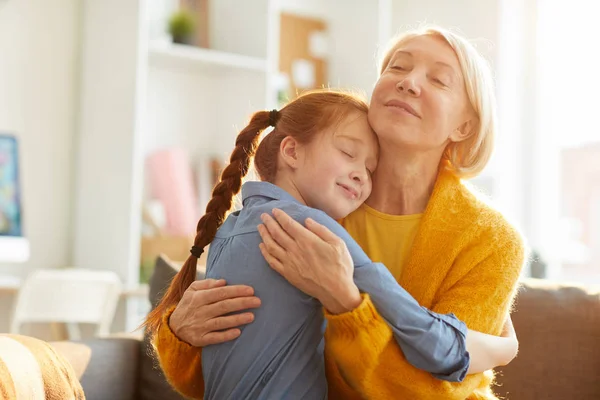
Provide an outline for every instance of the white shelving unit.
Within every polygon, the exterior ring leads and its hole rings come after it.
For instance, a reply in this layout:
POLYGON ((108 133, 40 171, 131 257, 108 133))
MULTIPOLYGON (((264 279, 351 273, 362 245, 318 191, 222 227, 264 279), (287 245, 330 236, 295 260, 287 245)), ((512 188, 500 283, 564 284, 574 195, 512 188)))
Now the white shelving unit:
POLYGON ((162 66, 168 68, 173 65, 181 65, 193 68, 197 67, 210 68, 226 68, 253 71, 267 73, 267 60, 265 59, 220 51, 216 50, 199 48, 186 45, 166 43, 157 42, 159 43, 152 43, 149 48, 149 61, 150 65, 162 66))
MULTIPOLYGON (((79 123, 80 136, 77 151, 74 251, 74 264, 82 267, 114 270, 118 273, 127 289, 132 292, 139 291, 141 216, 144 192, 144 164, 146 156, 156 149, 171 146, 185 147, 190 153, 190 159, 202 154, 225 155, 230 152, 238 129, 243 126, 252 112, 276 106, 276 96, 272 80, 277 68, 278 14, 275 10, 276 2, 269 0, 219 0, 210 3, 211 49, 203 49, 164 42, 156 23, 164 23, 177 2, 166 0, 88 1, 82 9, 82 50, 81 103, 79 123)), ((132 330, 138 325, 145 306, 143 298, 128 296, 122 301, 113 330, 132 330)))
MULTIPOLYGON (((141 211, 144 198, 144 164, 147 155, 160 148, 176 146, 188 149, 191 160, 204 155, 228 156, 236 136, 254 111, 277 107, 276 81, 279 55, 279 22, 281 11, 323 18, 328 26, 330 38, 329 86, 362 89, 368 94, 377 76, 375 65, 377 48, 390 34, 392 0, 348 0, 216 0, 209 4, 211 49, 202 49, 165 42, 161 26, 177 1, 168 0, 105 0, 86 2, 83 8, 79 132, 77 159, 74 230, 74 265, 86 268, 111 269, 118 273, 127 289, 135 292, 139 286, 141 211)), ((133 330, 140 322, 140 314, 144 308, 139 299, 130 295, 120 306, 113 330, 133 330)))

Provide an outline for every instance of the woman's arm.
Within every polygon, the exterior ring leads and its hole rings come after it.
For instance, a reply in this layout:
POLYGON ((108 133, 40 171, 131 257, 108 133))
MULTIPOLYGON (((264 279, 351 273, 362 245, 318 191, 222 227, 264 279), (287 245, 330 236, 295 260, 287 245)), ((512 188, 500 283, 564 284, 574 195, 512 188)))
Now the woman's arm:
POLYGON ((153 344, 161 368, 168 382, 180 393, 188 398, 197 399, 202 399, 204 395, 204 385, 201 361, 201 347, 194 347, 178 339, 169 326, 169 320, 174 308, 168 311, 163 320, 163 323, 159 329, 157 334, 153 339, 153 344))
POLYGON ((240 311, 258 307, 261 301, 253 295, 253 288, 242 285, 225 286, 225 280, 206 279, 193 282, 184 294, 178 305, 165 313, 161 326, 152 341, 161 367, 169 383, 179 392, 189 398, 202 399, 204 395, 204 385, 201 361, 201 348, 208 345, 220 343, 235 339, 241 333, 237 327, 249 323, 254 319, 251 312, 235 313, 240 311))
MULTIPOLYGON (((314 225, 311 232, 307 230, 283 213, 275 211, 282 226, 286 225, 292 236, 294 231, 310 236, 314 233, 339 251, 334 252, 334 259, 326 260, 327 252, 319 252, 319 246, 312 246, 311 250, 327 265, 344 264, 341 277, 335 272, 341 269, 329 268, 324 277, 320 270, 315 275, 307 265, 313 262, 290 266, 302 268, 302 276, 281 272, 291 283, 321 300, 327 310, 335 315, 355 308, 361 301, 360 296, 356 302, 349 296, 354 295, 352 290, 346 290, 349 295, 339 291, 341 283, 354 286, 351 282, 345 282, 344 276, 349 275, 352 262, 354 265, 353 280, 360 291, 368 293, 378 312, 392 329, 394 336, 407 360, 415 367, 434 374, 436 378, 453 382, 462 381, 467 373, 481 372, 503 364, 504 358, 499 358, 496 353, 507 346, 512 340, 467 330, 465 324, 452 315, 437 314, 421 306, 405 289, 400 286, 386 267, 379 263, 373 263, 360 247, 340 225, 325 214, 317 210, 310 210, 306 216, 318 223, 307 222, 307 226, 314 225), (322 296, 318 290, 319 286, 327 287, 325 294, 338 301, 345 299, 346 308, 322 296), (345 256, 341 261, 335 258, 336 254, 346 256, 349 251, 352 260, 345 256), (307 286, 306 279, 308 275, 311 281, 307 286), (345 243, 348 251, 341 251, 345 243), (469 352, 473 360, 469 364, 469 352)), ((280 235, 277 240, 284 241, 291 239, 281 235, 272 219, 265 217, 266 226, 271 226, 274 235, 280 235)), ((265 243, 273 252, 278 250, 268 232, 262 231, 265 243)), ((287 264, 295 257, 285 257, 287 264)))
MULTIPOLYGON (((329 321, 327 348, 329 355, 333 354, 337 365, 344 369, 349 368, 341 374, 359 387, 355 388, 368 397, 367 387, 384 386, 386 390, 391 389, 389 396, 403 394, 409 397, 413 393, 431 390, 431 396, 445 394, 453 398, 452 393, 458 393, 458 398, 465 393, 470 393, 482 382, 483 376, 468 377, 464 384, 450 386, 429 376, 423 378, 423 371, 408 367, 406 358, 394 339, 393 331, 375 308, 370 297, 365 295, 357 308, 339 308, 335 311, 324 301, 329 321), (429 380, 428 388, 421 388, 417 385, 417 392, 412 392, 415 380, 429 380), (397 374, 389 375, 394 371, 401 371, 410 378, 403 381, 397 374), (384 380, 375 385, 367 382, 384 380), (348 347, 355 350, 348 353, 348 347)), ((454 305, 461 304, 457 309, 465 312, 456 315, 468 325, 474 323, 473 315, 485 314, 497 319, 498 332, 486 324, 474 329, 499 334, 503 321, 499 316, 498 300, 502 300, 508 308, 523 260, 523 252, 520 237, 512 231, 503 235, 505 242, 497 243, 497 247, 472 267, 467 275, 449 289, 439 299, 437 305, 432 311, 445 314, 455 311, 453 307, 445 307, 446 300, 454 305), (481 282, 502 287, 491 294, 483 294, 480 302, 477 296, 481 294, 481 282), (462 310, 463 304, 471 304, 462 310)), ((306 288, 315 292, 311 294, 319 299, 319 276, 313 276, 313 267, 323 265, 323 259, 331 258, 331 265, 339 260, 330 255, 323 256, 322 242, 312 240, 308 237, 295 244, 293 238, 276 238, 287 249, 292 249, 293 254, 284 252, 276 257, 270 255, 262 245, 263 253, 272 266, 286 277, 295 275, 293 284, 301 289, 306 288), (300 243, 307 239, 311 244, 300 243), (310 275, 308 281, 303 278, 310 275)), ((325 301, 329 297, 336 298, 338 305, 357 301, 352 297, 346 298, 343 292, 335 293, 335 285, 326 289, 325 301)), ((473 264, 473 256, 481 253, 479 248, 474 254, 463 253, 463 259, 455 262, 473 264)), ((323 244, 336 247, 336 242, 324 235, 323 244)), ((282 220, 283 229, 290 230, 289 221, 282 220)), ((324 279, 328 274, 337 268, 327 268, 324 279)), ((346 288, 344 293, 353 293, 346 288)), ((333 253, 340 253, 338 248, 333 253)))
MULTIPOLYGON (((327 314, 328 330, 326 334, 328 354, 335 362, 328 375, 341 376, 365 397, 379 396, 383 398, 430 398, 465 399, 478 388, 489 384, 493 378, 492 373, 470 375, 461 383, 444 382, 427 375, 422 371, 407 366, 407 361, 393 339, 392 331, 375 309, 370 299, 366 296, 360 307, 350 312, 339 315, 327 314)), ((500 334, 514 294, 524 257, 522 242, 518 234, 511 232, 504 236, 507 238, 476 264, 466 275, 439 297, 432 310, 439 313, 453 312, 458 318, 475 329, 492 334, 500 334), (490 293, 480 290, 481 282, 497 289, 490 293)), ((455 262, 462 263, 474 258, 477 251, 465 251, 455 262)))

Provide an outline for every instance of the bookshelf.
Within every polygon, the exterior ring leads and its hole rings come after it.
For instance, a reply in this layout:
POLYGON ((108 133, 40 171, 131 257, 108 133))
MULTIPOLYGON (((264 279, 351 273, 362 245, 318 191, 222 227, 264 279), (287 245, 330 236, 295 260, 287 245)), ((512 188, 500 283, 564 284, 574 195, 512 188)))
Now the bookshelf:
POLYGON ((149 64, 169 68, 178 65, 193 68, 214 69, 217 73, 221 68, 255 71, 261 73, 267 73, 267 60, 262 58, 248 56, 210 49, 204 49, 186 45, 158 42, 160 43, 152 43, 149 47, 149 64))
MULTIPOLYGON (((280 17, 285 12, 321 18, 327 23, 331 41, 328 74, 330 86, 361 89, 368 93, 376 79, 375 56, 381 38, 389 38, 391 1, 348 0, 219 0, 209 2, 210 49, 174 44, 165 38, 165 22, 177 1, 166 0, 91 1, 82 10, 80 105, 76 159, 73 264, 85 268, 110 269, 118 273, 128 293, 145 293, 140 287, 140 249, 142 208, 145 198, 144 170, 146 157, 157 149, 171 146, 184 147, 190 154, 190 160, 205 156, 228 157, 236 136, 253 112, 277 107, 280 17)), ((134 330, 149 305, 143 296, 125 296, 119 307, 112 330, 134 330)))

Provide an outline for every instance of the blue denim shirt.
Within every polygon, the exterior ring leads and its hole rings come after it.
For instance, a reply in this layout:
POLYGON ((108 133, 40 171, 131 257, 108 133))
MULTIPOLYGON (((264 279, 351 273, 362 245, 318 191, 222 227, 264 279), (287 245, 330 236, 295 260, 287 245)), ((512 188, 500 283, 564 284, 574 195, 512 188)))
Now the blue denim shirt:
POLYGON ((243 328, 240 337, 232 341, 202 348, 202 364, 205 383, 205 399, 327 399, 327 389, 323 356, 325 323, 321 303, 291 285, 267 264, 259 249, 260 237, 256 228, 261 222, 260 215, 278 207, 301 224, 309 217, 322 224, 345 241, 355 265, 354 280, 361 292, 368 293, 381 316, 388 322, 406 358, 413 366, 429 372, 440 379, 456 382, 464 380, 469 364, 469 355, 466 349, 466 326, 452 314, 443 315, 434 313, 420 306, 414 298, 402 288, 384 265, 372 262, 360 247, 338 223, 323 212, 303 205, 282 189, 268 182, 247 182, 242 187, 243 208, 229 215, 211 244, 207 261, 206 278, 225 279, 229 285, 242 284, 252 286, 261 301, 261 307, 254 311, 255 320, 243 328))

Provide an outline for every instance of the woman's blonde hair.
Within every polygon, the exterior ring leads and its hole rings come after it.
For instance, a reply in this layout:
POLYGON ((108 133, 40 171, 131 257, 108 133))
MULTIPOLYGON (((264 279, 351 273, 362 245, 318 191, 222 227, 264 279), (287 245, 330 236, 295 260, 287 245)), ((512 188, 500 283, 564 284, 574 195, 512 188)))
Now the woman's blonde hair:
POLYGON ((434 26, 426 26, 417 29, 404 32, 392 39, 384 54, 380 64, 380 75, 386 69, 395 50, 402 44, 411 39, 419 36, 428 35, 436 36, 444 39, 456 54, 460 65, 469 102, 476 116, 476 121, 466 139, 462 141, 449 143, 442 158, 448 161, 448 168, 461 178, 471 178, 480 174, 490 160, 493 150, 497 126, 496 103, 493 78, 489 64, 469 41, 457 34, 445 29, 434 26))

